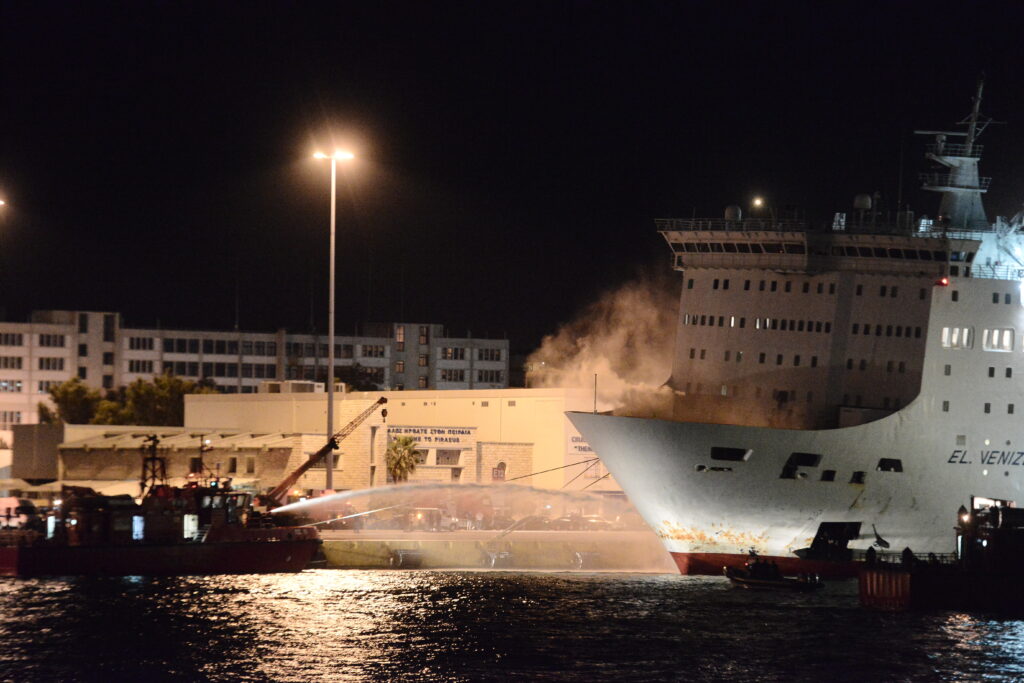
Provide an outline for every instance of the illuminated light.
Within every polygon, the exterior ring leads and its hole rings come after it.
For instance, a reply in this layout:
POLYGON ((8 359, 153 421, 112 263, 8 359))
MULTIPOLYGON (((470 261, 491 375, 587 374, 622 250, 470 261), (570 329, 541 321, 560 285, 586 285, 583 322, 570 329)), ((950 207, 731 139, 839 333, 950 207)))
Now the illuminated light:
POLYGON ((755 197, 752 202, 754 207, 759 207, 763 206, 764 202, 763 198, 761 197, 755 197))
POLYGON ((321 152, 318 151, 313 154, 314 159, 325 159, 329 157, 325 154, 321 152))
POLYGON ((355 156, 353 153, 346 151, 339 150, 334 153, 334 158, 338 160, 351 160, 355 158, 355 156))
POLYGON ((63 503, 62 499, 57 498, 59 499, 54 499, 53 503, 54 507, 60 507, 63 503))
POLYGON ((937 286, 942 286, 944 287, 949 285, 949 278, 945 276, 943 276, 935 282, 936 287, 937 286))
POLYGON ((297 495, 296 496, 300 495, 301 491, 302 490, 297 489, 293 491, 293 495, 297 495))
POLYGON ((961 520, 964 524, 968 523, 970 519, 970 515, 966 513, 962 515, 961 516, 961 520))

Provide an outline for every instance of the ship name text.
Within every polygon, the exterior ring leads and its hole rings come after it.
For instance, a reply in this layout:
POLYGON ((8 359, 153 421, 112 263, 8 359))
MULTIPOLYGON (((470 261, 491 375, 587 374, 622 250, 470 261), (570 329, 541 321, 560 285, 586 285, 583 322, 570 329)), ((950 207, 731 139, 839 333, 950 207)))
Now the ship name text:
MULTIPOLYGON (((978 464, 988 465, 1024 466, 1024 451, 982 450, 978 452, 979 457, 977 460, 978 464)), ((955 449, 947 461, 948 464, 962 464, 969 465, 977 461, 973 458, 969 456, 969 451, 962 449, 955 449)))

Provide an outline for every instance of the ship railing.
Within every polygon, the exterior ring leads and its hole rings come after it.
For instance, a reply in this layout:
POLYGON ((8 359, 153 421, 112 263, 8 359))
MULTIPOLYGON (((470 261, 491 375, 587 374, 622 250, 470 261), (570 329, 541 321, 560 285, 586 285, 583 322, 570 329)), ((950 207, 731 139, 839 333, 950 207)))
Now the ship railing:
MULTIPOLYGON (((956 553, 913 553, 914 561, 917 564, 946 565, 955 565, 959 559, 956 553)), ((880 551, 876 549, 874 561, 876 565, 897 566, 902 566, 904 561, 904 551, 884 550, 880 551)), ((852 554, 853 561, 867 561, 868 550, 853 549, 852 554)))
POLYGON ((971 268, 971 277, 979 279, 1010 280, 1024 281, 1024 267, 1020 267, 999 265, 986 265, 974 263, 971 268))
POLYGON ((766 218, 748 218, 733 220, 718 218, 692 218, 688 219, 674 218, 661 218, 655 220, 656 225, 660 231, 760 231, 783 232, 805 232, 808 228, 807 222, 802 220, 788 219, 775 220, 766 218))
POLYGON ((938 156, 978 158, 982 157, 983 145, 976 144, 968 145, 957 143, 935 143, 926 145, 926 152, 938 156))
POLYGON ((933 187, 947 187, 968 190, 977 190, 984 191, 988 189, 992 180, 991 177, 978 177, 976 183, 967 183, 964 179, 957 177, 957 174, 935 173, 920 173, 919 178, 926 186, 933 187))

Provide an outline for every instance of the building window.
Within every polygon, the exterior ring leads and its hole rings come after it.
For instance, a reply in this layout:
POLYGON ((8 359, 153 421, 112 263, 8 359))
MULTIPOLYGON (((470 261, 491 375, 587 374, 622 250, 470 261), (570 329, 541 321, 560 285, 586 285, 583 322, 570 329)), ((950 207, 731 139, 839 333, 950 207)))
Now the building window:
POLYGON ((62 371, 64 368, 64 359, 57 357, 40 357, 38 360, 38 370, 51 370, 62 371))
POLYGON ((850 484, 865 484, 866 473, 862 471, 854 471, 851 477, 850 484))
POLYGON ((419 326, 419 337, 418 341, 420 345, 425 345, 429 343, 429 326, 419 326))
POLYGON ((79 313, 78 318, 78 331, 80 334, 84 334, 88 333, 88 314, 84 313, 79 313))
POLYGON ((422 375, 418 377, 418 388, 423 389, 428 388, 428 379, 426 375, 422 375))
POLYGON ((382 358, 385 356, 384 345, 369 345, 365 344, 361 346, 362 357, 367 357, 382 358))
POLYGON ((483 383, 502 383, 502 371, 498 370, 484 370, 482 369, 477 371, 477 381, 483 383))
POLYGON ((459 450, 454 450, 438 449, 436 452, 436 465, 458 466, 461 453, 459 450))
POLYGON ((994 378, 994 376, 995 368, 990 366, 989 368, 988 366, 988 377, 990 378, 994 378))
POLYGON ((984 403, 984 405, 983 409, 984 413, 989 414, 991 411, 991 404, 989 403, 984 403))
POLYGON ((114 352, 104 352, 102 356, 102 361, 103 365, 107 365, 110 366, 114 364, 114 352))
POLYGON ((1012 368, 1007 367, 1005 370, 1005 377, 1007 378, 1011 378, 1012 376, 1012 368))
POLYGON ((39 334, 39 346, 46 347, 65 347, 65 336, 57 334, 39 334))
POLYGON ((465 370, 463 369, 442 368, 440 371, 440 381, 459 382, 465 382, 465 370))
POLYGON ((1008 414, 1013 414, 1014 412, 1014 404, 1008 404, 1008 406, 1007 410, 1008 414))
POLYGON ((131 359, 128 364, 128 371, 131 373, 153 373, 153 360, 145 360, 131 359))
POLYGON ((151 337, 129 337, 129 349, 134 350, 154 350, 154 339, 151 337))
POLYGON ((23 346, 23 338, 22 334, 10 333, 0 333, 0 346, 23 346))
POLYGON ((502 350, 495 348, 481 348, 477 350, 477 359, 483 361, 493 361, 497 362, 502 360, 502 350))
POLYGON ((959 292, 956 290, 952 290, 951 293, 951 300, 956 303, 959 299, 959 292))
POLYGON ((445 347, 441 349, 441 359, 446 360, 465 360, 465 347, 445 347))
POLYGON ((237 473, 238 463, 238 458, 233 456, 229 457, 227 467, 227 474, 233 474, 237 473))
POLYGON ((22 380, 14 380, 0 379, 0 393, 22 393, 22 380))
POLYGON ((945 399, 942 403, 942 412, 949 412, 949 401, 945 399))
POLYGON ((256 460, 255 456, 246 456, 246 474, 254 474, 256 471, 256 460))
POLYGON ((7 369, 22 369, 23 365, 22 366, 23 361, 22 357, 0 356, 0 368, 7 369))
POLYGON ((103 342, 111 342, 115 341, 115 324, 116 322, 114 314, 104 314, 103 321, 103 342))
POLYGON ((503 462, 499 462, 496 467, 492 468, 492 481, 504 481, 506 477, 506 464, 503 462))
POLYGON ((103 375, 102 380, 102 385, 104 389, 113 389, 113 375, 103 375))

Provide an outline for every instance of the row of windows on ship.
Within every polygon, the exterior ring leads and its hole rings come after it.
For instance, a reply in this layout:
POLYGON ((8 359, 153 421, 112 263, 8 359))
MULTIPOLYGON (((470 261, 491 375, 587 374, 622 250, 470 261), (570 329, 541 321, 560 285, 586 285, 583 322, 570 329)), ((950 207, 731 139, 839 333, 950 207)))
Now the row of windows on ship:
MULTIPOLYGON (((831 334, 832 324, 828 321, 800 320, 760 317, 754 319, 754 327, 758 330, 773 330, 831 334)), ((870 335, 903 338, 922 338, 922 327, 918 326, 885 325, 865 323, 853 323, 851 327, 852 334, 870 335)), ((745 329, 745 317, 699 314, 684 314, 682 319, 683 325, 729 327, 745 329)))
MULTIPOLYGON (((779 479, 807 479, 811 473, 807 470, 819 468, 824 458, 822 454, 803 452, 792 452, 783 465, 779 475, 779 479)), ((730 447, 713 446, 710 450, 710 460, 738 463, 749 461, 754 454, 754 449, 730 447)), ((904 471, 901 459, 895 458, 880 458, 875 468, 875 472, 885 472, 900 473, 904 471)), ((697 472, 732 471, 732 467, 707 466, 699 464, 694 467, 697 472)), ((866 479, 866 471, 854 471, 848 482, 852 484, 864 484, 866 479)), ((821 471, 820 481, 829 482, 836 481, 837 470, 825 469, 821 471)))
MULTIPOLYGON (((888 360, 886 364, 886 372, 890 373, 897 372, 901 374, 906 372, 906 361, 888 360)), ((723 354, 723 360, 728 363, 734 358, 737 363, 743 362, 744 351, 735 351, 725 350, 723 354)), ((867 370, 868 359, 860 359, 858 363, 855 359, 849 358, 846 365, 848 370, 852 370, 856 367, 862 371, 867 370)), ((707 349, 700 349, 698 354, 696 347, 690 347, 689 358, 695 360, 707 360, 707 349)), ((801 355, 795 354, 792 358, 793 367, 800 367, 803 361, 801 355)), ((780 366, 785 363, 785 354, 775 354, 775 365, 780 366)), ((814 368, 818 367, 818 356, 812 355, 807 363, 809 367, 814 368)), ((759 352, 758 357, 758 364, 766 364, 768 359, 766 352, 759 352)))
MULTIPOLYGON (((830 255, 839 257, 884 258, 946 262, 946 261, 971 263, 974 257, 974 252, 953 251, 873 246, 843 245, 833 245, 830 250, 830 255)), ((788 242, 672 242, 672 250, 677 253, 701 253, 706 254, 719 253, 742 254, 806 254, 806 246, 802 243, 788 242)))
MULTIPOLYGON (((878 285, 878 297, 897 298, 899 294, 899 285, 878 285)), ((759 280, 758 285, 758 291, 778 292, 780 281, 774 280, 759 280)), ((711 284, 711 289, 725 291, 730 289, 730 278, 713 278, 711 284)), ((793 293, 793 281, 785 279, 782 283, 782 293, 793 293)), ((855 284, 854 295, 859 296, 864 296, 865 284, 855 284)), ((801 292, 805 294, 811 293, 811 282, 803 282, 801 286, 801 292)), ((927 288, 918 288, 918 299, 923 300, 927 298, 927 288)), ((816 286, 816 292, 823 295, 826 291, 825 283, 819 282, 816 286)), ((836 283, 828 283, 827 291, 829 295, 834 295, 836 290, 836 283)), ((752 280, 744 280, 743 291, 750 291, 752 287, 752 280)), ((695 278, 688 278, 687 283, 687 289, 694 289, 695 278)), ((952 301, 958 301, 958 293, 955 289, 952 294, 952 301)), ((993 293, 993 303, 998 303, 999 294, 993 293)), ((1008 294, 1006 294, 1006 303, 1010 302, 1008 294)))
MULTIPOLYGON (((982 332, 982 349, 986 351, 1003 352, 1012 352, 1015 347, 1015 330, 1011 328, 985 328, 982 332)), ((940 334, 940 340, 942 348, 958 350, 974 348, 975 332, 973 326, 964 326, 962 327, 943 327, 940 334)))
MULTIPOLYGON (((697 395, 706 395, 705 388, 723 397, 740 398, 742 393, 740 386, 723 384, 722 385, 705 387, 702 383, 695 383, 687 382, 684 387, 684 393, 688 395, 692 392, 697 395)), ((780 409, 799 401, 801 397, 796 390, 788 389, 771 389, 770 394, 771 399, 775 401, 780 409)), ((864 407, 864 400, 862 395, 852 394, 843 394, 841 405, 857 407, 864 407)), ((899 409, 904 405, 901 396, 882 397, 882 409, 899 409)), ((766 390, 759 386, 753 386, 753 399, 759 399, 767 397, 766 390)), ((814 403, 814 392, 808 391, 803 395, 806 403, 814 403)), ((1012 405, 1010 410, 1012 414, 1012 405)))

